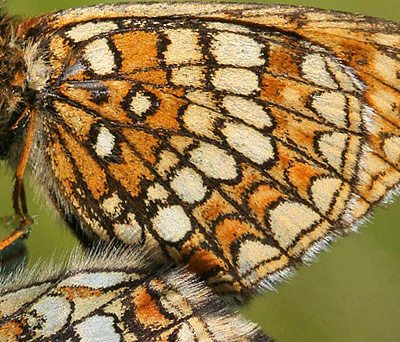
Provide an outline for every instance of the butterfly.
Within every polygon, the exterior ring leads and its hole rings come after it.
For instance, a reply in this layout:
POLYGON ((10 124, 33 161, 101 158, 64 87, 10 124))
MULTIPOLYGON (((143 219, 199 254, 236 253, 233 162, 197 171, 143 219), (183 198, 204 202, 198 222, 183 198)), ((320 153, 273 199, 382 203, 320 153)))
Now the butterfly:
POLYGON ((14 200, 16 211, 26 216, 21 178, 26 161, 30 163, 35 177, 41 182, 57 207, 84 242, 88 244, 97 239, 118 240, 131 245, 142 245, 161 250, 163 262, 187 264, 221 294, 245 298, 285 277, 293 267, 308 260, 328 242, 352 229, 398 186, 397 71, 396 51, 398 24, 355 15, 284 6, 185 4, 125 4, 68 10, 26 21, 16 29, 17 37, 29 42, 25 74, 15 73, 6 104, 10 110, 5 115, 3 156, 16 166, 23 148, 14 200), (28 132, 23 147, 20 132, 28 132), (137 42, 133 52, 131 41, 137 42))
POLYGON ((0 340, 5 341, 134 341, 255 341, 273 342, 252 324, 231 311, 205 284, 198 281, 194 275, 179 269, 165 269, 161 271, 155 271, 156 267, 147 262, 144 254, 137 251, 109 248, 98 250, 81 256, 75 252, 66 263, 55 265, 43 264, 38 268, 23 271, 8 277, 0 278, 0 340))

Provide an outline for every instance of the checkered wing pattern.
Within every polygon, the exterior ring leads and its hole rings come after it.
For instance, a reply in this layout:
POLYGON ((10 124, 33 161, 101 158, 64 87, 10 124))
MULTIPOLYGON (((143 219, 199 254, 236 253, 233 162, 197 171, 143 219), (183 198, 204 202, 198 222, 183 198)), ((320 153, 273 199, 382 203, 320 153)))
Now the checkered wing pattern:
POLYGON ((17 31, 17 38, 26 41, 27 71, 37 113, 30 161, 34 174, 42 183, 61 212, 85 241, 116 239, 130 245, 142 245, 159 250, 165 262, 188 263, 190 268, 208 281, 218 293, 245 296, 262 287, 269 287, 297 264, 306 261, 334 237, 352 228, 397 187, 400 179, 399 77, 400 26, 394 23, 356 15, 294 7, 223 4, 161 4, 108 5, 68 10, 22 22, 17 31))
POLYGON ((67 268, 49 271, 50 265, 43 266, 43 270, 29 271, 1 281, 0 300, 0 341, 100 341, 115 342, 130 341, 223 342, 228 341, 259 342, 273 342, 263 335, 255 326, 236 314, 232 314, 218 298, 191 274, 177 270, 154 274, 142 257, 131 251, 102 250, 101 253, 72 258, 67 268))

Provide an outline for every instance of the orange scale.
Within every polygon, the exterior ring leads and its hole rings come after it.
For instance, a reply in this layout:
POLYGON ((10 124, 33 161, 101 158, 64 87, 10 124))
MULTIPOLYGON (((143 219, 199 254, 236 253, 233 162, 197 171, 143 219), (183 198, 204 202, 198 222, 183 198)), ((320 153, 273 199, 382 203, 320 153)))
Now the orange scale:
POLYGON ((323 46, 334 53, 336 57, 344 60, 352 67, 359 72, 360 71, 370 73, 370 62, 369 64, 370 57, 375 55, 376 48, 369 44, 363 42, 365 39, 365 35, 360 32, 355 32, 347 29, 335 28, 330 28, 328 33, 327 30, 312 29, 304 28, 305 29, 300 28, 297 32, 301 35, 312 37, 313 43, 323 46))
POLYGON ((246 235, 246 236, 250 235, 262 239, 266 236, 247 222, 236 219, 230 218, 226 218, 215 227, 215 237, 222 249, 225 255, 229 260, 233 260, 231 252, 231 247, 233 243, 240 239, 240 237, 246 235))
MULTIPOLYGON (((73 136, 66 132, 62 126, 57 125, 60 137, 64 137, 65 144, 79 171, 85 184, 93 197, 98 200, 108 191, 106 175, 102 168, 100 166, 91 156, 88 152, 73 136)), ((73 172, 69 177, 73 181, 74 174, 73 172)))
POLYGON ((180 126, 179 122, 177 120, 178 116, 178 112, 181 107, 187 104, 188 100, 178 98, 170 94, 167 94, 160 90, 152 89, 152 92, 157 98, 160 102, 159 107, 155 113, 147 117, 145 122, 153 128, 156 129, 175 130, 179 130, 180 126))
POLYGON ((166 85, 167 83, 167 75, 166 71, 158 69, 154 69, 156 70, 139 71, 135 71, 134 73, 124 75, 124 78, 127 80, 142 82, 145 84, 160 85, 166 85))
POLYGON ((312 179, 315 177, 323 175, 330 175, 330 173, 323 169, 318 167, 312 166, 308 164, 297 161, 287 168, 287 174, 290 182, 296 189, 302 198, 308 198, 308 191, 311 185, 312 179))
POLYGON ((271 116, 273 116, 276 123, 276 128, 273 130, 272 135, 287 143, 294 144, 299 148, 315 156, 314 145, 315 133, 332 131, 332 128, 324 124, 308 119, 278 108, 272 107, 270 109, 271 116), (304 127, 308 127, 305 131, 304 127))
POLYGON ((279 200, 288 197, 276 189, 267 184, 260 184, 257 188, 253 190, 252 194, 248 197, 248 206, 252 212, 256 217, 261 226, 265 227, 265 220, 264 222, 266 212, 270 208, 271 204, 279 200))
POLYGON ((76 204, 78 202, 74 194, 77 180, 74 176, 74 167, 71 161, 70 157, 67 153, 64 145, 60 143, 58 139, 59 135, 54 132, 52 136, 53 141, 51 150, 49 148, 51 167, 55 176, 63 187, 63 190, 71 201, 76 204))
POLYGON ((132 145, 135 150, 148 162, 154 165, 156 161, 156 149, 160 148, 161 141, 153 135, 139 130, 129 128, 127 129, 123 129, 123 133, 128 142, 132 145))
POLYGON ((121 54, 121 67, 119 72, 128 74, 138 69, 143 69, 158 66, 159 63, 157 47, 159 40, 159 36, 154 33, 139 31, 129 31, 127 32, 119 33, 112 36, 111 38, 117 49, 121 54))
POLYGON ((57 111, 59 115, 62 119, 64 124, 68 125, 68 126, 72 133, 82 141, 87 141, 89 134, 93 124, 94 126, 97 122, 99 120, 92 115, 79 108, 74 107, 66 103, 62 102, 55 101, 54 106, 57 111))
POLYGON ((268 67, 265 69, 268 71, 279 74, 288 74, 292 77, 300 77, 299 69, 301 52, 297 49, 293 52, 294 48, 288 48, 285 46, 272 43, 269 50, 268 67))
POLYGON ((143 285, 136 290, 132 294, 132 300, 135 306, 135 314, 138 321, 143 324, 145 328, 152 327, 158 329, 165 327, 173 323, 171 320, 166 317, 160 312, 160 308, 158 307, 156 298, 152 297, 143 285))
POLYGON ((260 99, 269 102, 271 102, 278 105, 303 114, 307 116, 319 119, 317 115, 307 108, 307 104, 310 98, 319 88, 283 77, 282 78, 264 73, 262 76, 262 84, 260 94, 260 99))
POLYGON ((154 181, 154 175, 150 171, 126 143, 121 143, 121 157, 124 163, 118 163, 109 164, 108 169, 116 180, 134 197, 139 196, 141 191, 140 184, 141 180, 145 179, 150 181, 154 181))
POLYGON ((75 300, 76 299, 80 300, 81 299, 93 297, 99 297, 103 295, 102 291, 97 289, 91 289, 87 287, 83 286, 73 287, 67 286, 69 287, 63 287, 59 289, 59 292, 69 301, 75 300))
POLYGON ((188 262, 189 269, 199 275, 200 275, 217 267, 227 271, 228 267, 225 262, 216 255, 215 255, 213 251, 206 250, 202 248, 198 248, 200 249, 195 250, 188 262))
POLYGON ((236 212, 235 208, 222 198, 220 194, 215 190, 214 190, 210 197, 206 201, 205 203, 193 209, 193 214, 195 218, 199 221, 201 225, 205 227, 210 226, 216 219, 222 215, 230 214, 236 212))
POLYGON ((242 171, 242 177, 240 183, 233 185, 221 184, 221 189, 223 189, 225 193, 237 203, 242 205, 245 199, 246 193, 249 189, 253 187, 254 184, 267 179, 261 174, 262 173, 246 163, 241 163, 240 167, 242 171))
POLYGON ((24 338, 23 334, 24 330, 24 326, 25 324, 19 320, 17 321, 9 321, 3 324, 0 328, 0 335, 4 340, 5 341, 20 341, 24 338))
POLYGON ((67 41, 60 36, 59 35, 55 35, 50 38, 49 44, 49 48, 51 52, 56 58, 62 62, 62 61, 66 61, 67 59, 71 58, 73 47, 69 45, 67 41))

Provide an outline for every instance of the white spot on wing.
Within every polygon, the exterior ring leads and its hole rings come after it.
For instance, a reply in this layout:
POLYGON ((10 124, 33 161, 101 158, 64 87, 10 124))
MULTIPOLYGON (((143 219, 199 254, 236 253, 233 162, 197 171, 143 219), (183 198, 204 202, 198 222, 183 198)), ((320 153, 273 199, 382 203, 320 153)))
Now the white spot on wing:
POLYGON ((141 92, 137 92, 132 98, 129 107, 134 113, 140 116, 150 109, 152 102, 150 98, 141 92))
POLYGON ((94 72, 100 75, 105 75, 113 72, 115 65, 114 57, 112 52, 108 46, 107 39, 103 38, 104 39, 98 39, 91 42, 86 45, 84 53, 84 57, 89 63, 94 72))
POLYGON ((184 168, 179 170, 174 178, 171 182, 171 187, 183 201, 190 203, 194 203, 203 199, 206 193, 206 189, 204 186, 201 176, 193 170, 189 168, 184 168))
POLYGON ((164 53, 166 64, 179 64, 194 63, 199 62, 202 58, 201 48, 198 41, 198 33, 192 29, 177 29, 173 30, 169 30, 165 31, 171 43, 167 47, 167 49, 164 53))
POLYGON ((127 217, 127 223, 115 223, 113 226, 116 237, 120 240, 127 244, 137 244, 140 240, 142 236, 142 228, 136 220, 134 213, 129 213, 127 217))
POLYGON ((335 169, 340 170, 342 166, 342 159, 343 153, 346 147, 347 137, 345 133, 332 132, 334 133, 328 133, 321 136, 318 142, 318 146, 320 151, 329 164, 335 168, 335 169))
POLYGON ((184 66, 173 69, 171 75, 171 82, 176 85, 190 87, 202 87, 205 81, 204 72, 203 68, 198 66, 184 66))
POLYGON ((219 179, 223 179, 227 180, 236 178, 237 174, 236 165, 236 160, 225 151, 213 145, 206 143, 201 143, 199 147, 192 151, 190 159, 191 162, 202 171, 209 177, 219 179))
POLYGON ((222 32, 214 35, 211 44, 211 51, 219 64, 224 64, 242 67, 262 66, 266 61, 262 57, 262 45, 257 42, 252 38, 239 34, 227 32, 222 32))
POLYGON ((106 316, 95 315, 87 318, 76 326, 76 332, 78 333, 81 342, 96 342, 104 341, 111 342, 120 342, 121 339, 119 334, 114 330, 115 323, 112 317, 106 316))
POLYGON ((320 217, 315 211, 303 204, 294 202, 287 201, 279 204, 277 207, 270 211, 270 215, 269 222, 271 226, 271 229, 275 237, 283 248, 286 248, 291 245, 299 233, 304 229, 309 229, 320 217))
POLYGON ((393 163, 397 163, 399 161, 400 157, 400 136, 392 136, 390 137, 385 139, 384 142, 383 149, 388 160, 393 163))
POLYGON ((216 70, 214 75, 212 78, 212 82, 216 89, 242 95, 249 95, 253 92, 259 90, 259 82, 258 77, 253 71, 245 69, 235 68, 222 68, 216 70))
POLYGON ((104 199, 100 207, 112 217, 114 218, 119 216, 121 212, 121 204, 122 202, 117 193, 113 193, 110 197, 104 199))
POLYGON ((320 178, 315 180, 312 184, 310 189, 313 201, 320 211, 325 214, 330 208, 331 202, 336 192, 341 188, 342 182, 340 179, 331 177, 327 178, 323 177, 325 178, 320 178))
POLYGON ((242 275, 252 270, 258 265, 275 257, 279 256, 280 253, 279 250, 272 246, 266 245, 258 241, 247 240, 242 243, 239 248, 238 258, 237 262, 238 268, 238 272, 242 275))
POLYGON ((223 105, 230 115, 238 118, 249 124, 261 129, 272 126, 272 119, 267 113, 262 106, 250 100, 237 96, 226 96, 223 100, 223 105))
POLYGON ((324 92, 314 97, 312 104, 313 107, 320 116, 339 127, 345 128, 347 123, 346 112, 346 97, 342 94, 335 92, 324 92))
POLYGON ((177 205, 173 205, 165 208, 160 208, 156 216, 152 220, 154 229, 155 229, 160 237, 169 242, 176 242, 180 240, 185 236, 187 232, 191 230, 191 225, 190 220, 186 214, 181 206, 177 205))
POLYGON ((29 314, 27 316, 28 325, 34 327, 40 327, 37 332, 42 337, 48 337, 54 334, 54 332, 61 330, 68 322, 68 317, 71 311, 70 303, 63 297, 45 296, 32 306, 31 311, 35 315, 29 314))
POLYGON ((199 135, 205 136, 211 138, 215 138, 213 131, 216 118, 221 116, 216 112, 201 106, 191 104, 185 111, 182 117, 186 127, 191 131, 199 135))
POLYGON ((321 86, 330 88, 335 89, 338 87, 336 83, 328 71, 325 57, 324 57, 317 53, 313 53, 308 55, 304 57, 304 60, 301 66, 303 75, 303 77, 316 84, 321 86))
POLYGON ((83 273, 83 272, 69 277, 59 283, 58 287, 69 286, 73 286, 77 287, 80 286, 87 287, 93 289, 101 289, 109 287, 114 286, 122 282, 127 280, 126 274, 122 272, 114 272, 106 271, 108 272, 83 273))
POLYGON ((91 38, 100 34, 112 31, 118 29, 118 25, 111 21, 104 21, 102 22, 90 22, 79 24, 67 31, 66 30, 66 35, 70 38, 76 42, 80 42, 91 38))
POLYGON ((99 157, 105 157, 111 155, 112 150, 114 147, 115 142, 115 138, 108 129, 103 126, 102 126, 97 137, 97 141, 95 147, 95 151, 99 157))
POLYGON ((222 132, 226 137, 229 145, 249 159, 258 164, 262 164, 274 158, 275 154, 274 149, 271 142, 271 138, 263 135, 259 132, 243 124, 226 123, 224 129, 223 127, 222 132))

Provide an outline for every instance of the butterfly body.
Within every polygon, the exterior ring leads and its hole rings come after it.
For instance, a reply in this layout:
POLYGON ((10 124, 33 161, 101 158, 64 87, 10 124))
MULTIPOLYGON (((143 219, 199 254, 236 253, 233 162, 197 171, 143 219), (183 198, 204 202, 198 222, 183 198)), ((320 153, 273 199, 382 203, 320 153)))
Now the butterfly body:
POLYGON ((29 125, 32 129, 28 163, 55 205, 83 240, 118 240, 129 245, 158 249, 164 262, 185 263, 209 282, 218 293, 244 297, 285 277, 295 265, 308 260, 328 242, 352 228, 397 187, 400 179, 398 88, 400 33, 398 24, 357 15, 286 6, 184 3, 180 4, 153 3, 105 5, 67 10, 24 21, 14 28, 8 44, 16 45, 23 62, 15 61, 10 78, 18 90, 5 97, 2 112, 3 146, 10 146, 10 152, 1 154, 16 165, 29 125))

